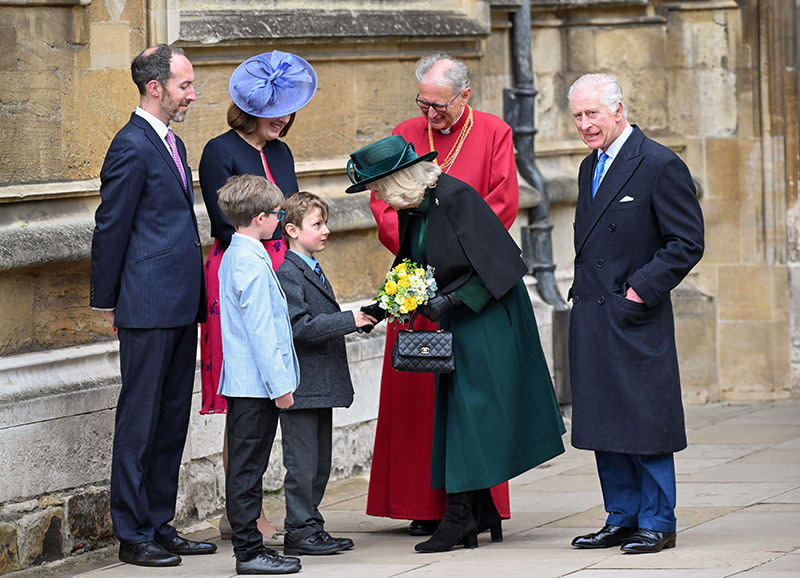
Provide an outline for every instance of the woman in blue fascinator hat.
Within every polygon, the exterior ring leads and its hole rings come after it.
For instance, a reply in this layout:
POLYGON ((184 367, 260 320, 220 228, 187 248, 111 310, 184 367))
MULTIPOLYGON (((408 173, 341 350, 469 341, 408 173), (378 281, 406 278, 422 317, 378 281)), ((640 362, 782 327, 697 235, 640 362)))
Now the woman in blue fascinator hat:
MULTIPOLYGON (((237 67, 230 78, 229 93, 232 100, 227 110, 227 120, 230 130, 210 140, 204 148, 199 167, 200 185, 211 224, 211 233, 215 240, 205 267, 207 293, 208 321, 201 325, 201 344, 202 414, 227 413, 227 404, 224 397, 217 394, 222 363, 222 349, 220 328, 218 271, 223 254, 235 230, 218 206, 217 193, 231 176, 246 174, 264 176, 277 185, 285 195, 296 192, 298 187, 292 154, 289 147, 279 139, 285 136, 294 122, 295 114, 311 100, 317 88, 317 78, 313 67, 304 59, 294 54, 276 50, 248 58, 237 67)), ((283 261, 286 247, 278 227, 272 239, 262 241, 276 270, 283 261)), ((257 524, 268 546, 282 545, 282 534, 276 531, 262 513, 257 524)), ((223 538, 231 538, 231 530, 227 517, 223 516, 220 527, 223 538)), ((227 461, 227 438, 223 452, 227 461)))

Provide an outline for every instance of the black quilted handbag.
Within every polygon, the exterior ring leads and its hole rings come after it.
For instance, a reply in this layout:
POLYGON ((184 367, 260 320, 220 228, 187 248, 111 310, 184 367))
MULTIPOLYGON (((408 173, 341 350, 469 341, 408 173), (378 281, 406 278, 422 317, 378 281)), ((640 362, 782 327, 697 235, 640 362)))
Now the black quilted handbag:
POLYGON ((413 324, 418 312, 414 312, 410 320, 409 329, 398 331, 396 340, 392 352, 391 363, 393 368, 400 371, 413 372, 440 373, 452 373, 455 367, 452 332, 443 330, 412 330, 413 324))

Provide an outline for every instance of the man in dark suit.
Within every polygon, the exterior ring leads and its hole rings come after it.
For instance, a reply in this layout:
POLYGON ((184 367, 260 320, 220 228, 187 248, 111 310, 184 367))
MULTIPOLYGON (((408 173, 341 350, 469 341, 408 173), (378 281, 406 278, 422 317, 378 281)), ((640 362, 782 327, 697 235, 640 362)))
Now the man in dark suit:
POLYGON ((640 129, 627 123, 620 85, 610 76, 590 73, 578 79, 569 90, 570 108, 582 140, 594 151, 581 162, 575 224, 575 276, 569 295, 573 303, 570 331, 570 362, 573 403, 572 443, 577 448, 594 450, 608 518, 602 530, 573 539, 572 545, 581 549, 620 546, 625 553, 648 553, 675 546, 675 509, 676 495, 673 453, 686 448, 686 440, 670 293, 702 257, 704 246, 703 218, 689 169, 673 152, 645 136, 640 129))
POLYGON ((189 104, 195 100, 193 67, 180 49, 160 44, 144 51, 132 61, 131 73, 140 93, 140 105, 110 144, 101 172, 101 202, 96 212, 92 246, 90 305, 101 311, 119 334, 122 385, 116 413, 111 479, 111 511, 115 532, 120 542, 119 559, 125 562, 147 566, 180 565, 182 555, 214 553, 216 545, 185 540, 169 524, 175 513, 179 466, 187 433, 196 361, 197 323, 204 320, 205 306, 201 245, 193 205, 192 179, 183 143, 169 128, 170 121, 183 122, 189 104))

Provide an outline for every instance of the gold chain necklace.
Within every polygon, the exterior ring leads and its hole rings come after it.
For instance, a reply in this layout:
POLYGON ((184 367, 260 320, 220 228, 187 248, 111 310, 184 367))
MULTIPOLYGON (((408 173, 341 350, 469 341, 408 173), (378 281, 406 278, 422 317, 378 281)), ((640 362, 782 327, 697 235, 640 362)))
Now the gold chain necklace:
MULTIPOLYGON (((473 110, 467 105, 469 111, 468 116, 460 132, 456 141, 445 159, 440 164, 437 159, 432 160, 441 167, 442 171, 446 173, 454 162, 460 151, 473 125, 473 110)), ((430 150, 434 151, 433 131, 429 121, 428 126, 428 135, 430 150)))

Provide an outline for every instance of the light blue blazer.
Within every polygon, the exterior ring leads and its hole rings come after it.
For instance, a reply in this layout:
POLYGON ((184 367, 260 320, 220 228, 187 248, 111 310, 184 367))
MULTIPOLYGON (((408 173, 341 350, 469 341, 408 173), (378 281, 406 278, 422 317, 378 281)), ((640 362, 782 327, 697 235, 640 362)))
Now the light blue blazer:
POLYGON ((224 253, 219 270, 220 300, 220 314, 223 354, 223 362, 218 393, 230 397, 275 398, 295 390, 299 383, 299 365, 295 351, 285 295, 272 268, 270 257, 261 244, 239 234, 234 234, 229 247, 224 253))

